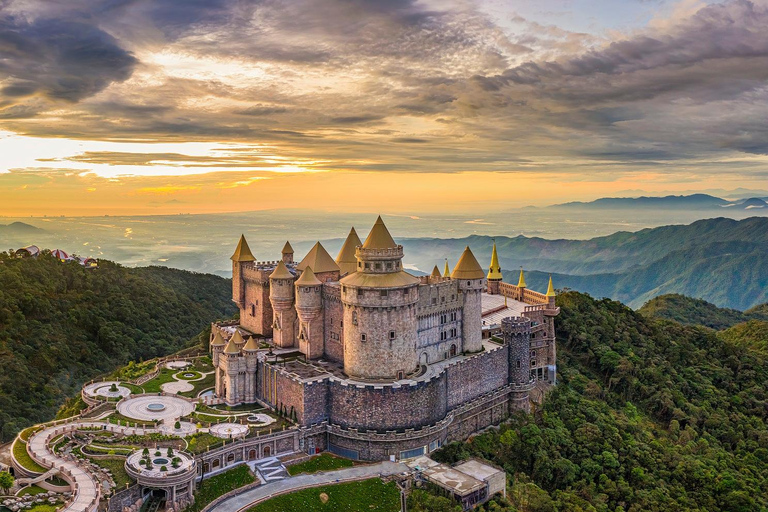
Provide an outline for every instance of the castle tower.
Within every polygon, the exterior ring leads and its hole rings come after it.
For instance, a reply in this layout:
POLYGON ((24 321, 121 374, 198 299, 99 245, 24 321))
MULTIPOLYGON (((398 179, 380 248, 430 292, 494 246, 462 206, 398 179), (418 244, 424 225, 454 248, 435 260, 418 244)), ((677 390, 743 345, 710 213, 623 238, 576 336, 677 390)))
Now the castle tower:
POLYGON ((487 293, 492 294, 500 294, 500 284, 503 278, 498 258, 495 240, 493 245, 491 261, 487 277, 487 293))
POLYGON ((224 387, 224 396, 225 402, 229 405, 234 405, 241 402, 243 392, 239 376, 239 366, 238 361, 240 353, 232 339, 230 339, 223 351, 222 355, 223 359, 224 387))
POLYGON ((283 260, 281 260, 269 277, 270 283, 270 300, 273 311, 273 341, 277 347, 284 348, 294 346, 295 337, 296 313, 294 306, 294 276, 287 268, 283 260))
POLYGON ((437 266, 438 265, 435 265, 430 276, 431 280, 434 279, 439 280, 443 277, 442 276, 437 266))
POLYGON ((220 330, 216 327, 216 332, 213 339, 210 344, 212 355, 212 363, 215 369, 218 367, 220 355, 224 349, 226 343, 221 334, 220 330))
POLYGON ((308 267, 312 267, 315 276, 320 282, 338 281, 340 276, 340 269, 338 264, 334 261, 320 242, 317 242, 309 252, 296 267, 298 270, 303 271, 308 267))
POLYGON ((519 293, 519 297, 516 299, 524 303, 525 290, 527 286, 525 279, 524 272, 522 267, 520 267, 520 273, 519 280, 517 286, 519 293))
POLYGON ((358 262, 355 253, 357 247, 363 245, 354 227, 352 227, 335 261, 338 265, 342 276, 354 273, 357 269, 357 264, 358 262))
POLYGON ((341 279, 344 329, 344 369, 348 376, 366 379, 399 379, 416 369, 418 362, 416 349, 417 327, 416 305, 418 301, 418 279, 402 270, 403 247, 394 241, 383 222, 379 216, 365 242, 356 249, 357 271, 341 279))
POLYGON ((282 254, 282 262, 286 264, 291 264, 295 261, 293 259, 294 251, 292 247, 287 240, 281 252, 282 254))
POLYGON ((322 357, 324 348, 324 328, 322 314, 323 307, 322 298, 322 283, 316 277, 311 267, 307 266, 295 283, 296 295, 296 309, 299 320, 299 331, 298 338, 300 351, 310 359, 316 359, 322 357))
POLYGON ((462 297, 463 308, 462 317, 463 352, 479 352, 482 348, 482 315, 481 296, 485 286, 485 273, 468 246, 467 246, 451 274, 452 279, 458 281, 459 292, 462 297))
POLYGON ((257 389, 257 366, 258 368, 257 352, 259 348, 255 339, 252 335, 244 345, 242 350, 245 358, 246 368, 244 392, 243 401, 247 403, 252 403, 256 401, 257 389))
POLYGON ((239 329, 235 328, 233 335, 231 336, 230 341, 234 343, 238 351, 242 348, 245 343, 245 341, 240 332, 239 329))
POLYGON ((530 413, 529 392, 534 383, 531 376, 530 363, 531 320, 524 317, 509 317, 502 319, 502 335, 504 342, 508 347, 508 381, 513 387, 513 391, 510 396, 510 408, 514 410, 522 410, 530 413))
POLYGON ((448 263, 448 259, 446 257, 444 266, 443 277, 446 278, 450 278, 450 274, 451 274, 448 263))
POLYGON ((548 309, 554 309, 555 307, 556 294, 553 285, 552 277, 550 274, 549 278, 548 287, 546 294, 548 301, 548 309))
POLYGON ((233 300, 238 306, 241 311, 241 317, 243 312, 245 300, 245 284, 242 269, 245 264, 256 261, 243 234, 240 239, 233 255, 231 256, 232 266, 233 300))
POLYGON ((546 377, 550 383, 555 384, 557 380, 556 361, 557 361, 556 350, 556 340, 554 318, 559 312, 556 303, 556 294, 554 289, 551 275, 550 274, 547 293, 548 303, 547 308, 544 313, 544 320, 547 326, 545 335, 546 339, 547 356, 548 374, 546 377))

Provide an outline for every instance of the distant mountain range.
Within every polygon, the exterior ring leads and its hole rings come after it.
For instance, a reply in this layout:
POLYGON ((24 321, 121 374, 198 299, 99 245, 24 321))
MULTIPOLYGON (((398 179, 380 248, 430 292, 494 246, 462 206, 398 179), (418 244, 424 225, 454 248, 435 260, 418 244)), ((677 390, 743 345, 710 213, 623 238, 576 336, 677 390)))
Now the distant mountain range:
POLYGON ((0 224, 0 235, 16 236, 40 233, 44 232, 46 230, 21 222, 16 221, 9 224, 5 225, 0 224))
POLYGON ((572 202, 554 205, 547 208, 560 209, 616 210, 639 209, 688 210, 712 210, 722 208, 744 209, 763 208, 768 207, 768 197, 754 197, 732 201, 705 194, 654 197, 643 196, 635 198, 602 198, 589 202, 572 202))
MULTIPOLYGON (((653 297, 670 293, 678 293, 706 300, 718 306, 744 310, 768 301, 768 217, 751 217, 740 221, 723 218, 701 220, 689 225, 669 226, 642 230, 634 233, 622 232, 589 240, 549 240, 519 236, 513 238, 497 237, 496 241, 503 273, 507 282, 516 283, 521 265, 526 271, 527 282, 530 288, 544 291, 551 272, 556 287, 579 290, 597 297, 611 297, 637 309, 653 297)), ((464 245, 470 245, 483 267, 488 265, 493 241, 490 237, 473 236, 460 239, 411 239, 402 241, 408 260, 416 258, 420 268, 428 268, 421 260, 441 255, 459 254, 464 245)))

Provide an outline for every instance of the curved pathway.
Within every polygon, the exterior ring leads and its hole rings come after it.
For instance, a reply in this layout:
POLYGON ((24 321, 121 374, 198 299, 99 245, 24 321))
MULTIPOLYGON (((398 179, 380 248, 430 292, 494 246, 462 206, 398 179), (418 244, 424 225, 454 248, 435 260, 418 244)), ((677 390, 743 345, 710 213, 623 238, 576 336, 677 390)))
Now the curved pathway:
POLYGON ((53 452, 48 445, 50 440, 59 435, 83 428, 94 427, 124 434, 141 434, 154 432, 156 429, 146 429, 120 426, 91 421, 81 421, 50 426, 32 435, 27 444, 27 450, 31 458, 43 467, 57 469, 73 482, 74 488, 72 500, 63 507, 63 512, 92 512, 97 509, 101 495, 100 485, 95 477, 70 458, 61 457, 53 452))
POLYGON ((387 476, 409 471, 408 467, 404 464, 387 461, 379 463, 311 474, 303 474, 271 482, 225 499, 204 510, 206 512, 239 512, 272 497, 305 488, 314 487, 348 481, 360 480, 382 476, 387 476))

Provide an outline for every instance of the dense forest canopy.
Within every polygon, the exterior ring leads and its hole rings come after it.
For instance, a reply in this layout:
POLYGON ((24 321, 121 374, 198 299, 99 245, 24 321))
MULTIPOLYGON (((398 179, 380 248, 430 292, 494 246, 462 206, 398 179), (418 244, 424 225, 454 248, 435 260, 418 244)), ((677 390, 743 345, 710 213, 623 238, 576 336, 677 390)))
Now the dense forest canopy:
POLYGON ((74 262, 62 263, 48 254, 35 258, 16 259, 0 252, 0 441, 10 440, 23 427, 51 419, 66 398, 77 394, 83 382, 133 360, 142 360, 171 353, 185 346, 214 320, 233 316, 235 309, 231 301, 230 281, 216 276, 160 267, 128 268, 100 259, 98 269, 87 269, 74 262))
POLYGON ((645 317, 619 303, 607 299, 598 301, 577 292, 559 295, 558 348, 559 385, 548 394, 543 408, 532 415, 521 415, 499 428, 474 437, 469 442, 449 444, 434 457, 449 463, 476 454, 502 465, 513 479, 509 494, 512 504, 487 506, 486 510, 563 511, 708 511, 760 511, 768 508, 768 368, 764 342, 758 343, 766 323, 755 319, 720 332, 708 328, 645 317))

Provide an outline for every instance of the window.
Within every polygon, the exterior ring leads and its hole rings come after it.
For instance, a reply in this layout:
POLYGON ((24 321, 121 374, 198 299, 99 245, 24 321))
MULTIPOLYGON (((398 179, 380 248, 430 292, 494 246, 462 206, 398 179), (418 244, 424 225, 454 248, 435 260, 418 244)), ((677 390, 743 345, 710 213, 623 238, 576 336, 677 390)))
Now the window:
POLYGON ((251 304, 251 310, 250 314, 251 316, 255 316, 256 315, 255 306, 254 304, 251 304))
POLYGON ((531 361, 531 366, 534 367, 536 366, 536 361, 537 360, 533 359, 531 361))
POLYGON ((375 263, 375 269, 377 270, 381 270, 381 263, 377 263, 379 262, 375 263))
POLYGON ((431 302, 432 305, 435 305, 437 303, 437 299, 436 297, 432 297, 431 302))
POLYGON ((358 288, 357 291, 357 295, 358 297, 362 297, 363 295, 363 290, 362 288, 358 288))
POLYGON ((390 262, 389 261, 386 265, 387 270, 391 270, 392 268, 392 263, 390 262))
POLYGON ((365 342, 367 341, 367 337, 365 333, 362 333, 361 336, 361 342, 365 342))
POLYGON ((517 369, 520 369, 521 367, 521 361, 518 359, 516 362, 517 369))
POLYGON ((352 313, 352 321, 353 325, 357 325, 358 321, 357 317, 357 313, 358 312, 354 311, 352 313))
POLYGON ((371 268, 369 263, 365 263, 365 269, 369 269, 371 268))
POLYGON ((357 263, 357 267, 360 268, 362 268, 362 262, 358 261, 357 263))
POLYGON ((443 296, 441 296, 441 303, 444 303, 445 301, 445 297, 443 296))
POLYGON ((380 292, 380 296, 383 297, 387 297, 388 295, 388 291, 386 290, 381 290, 380 292))
POLYGON ((471 282, 469 281, 467 281, 467 286, 470 286, 471 284, 471 282))
POLYGON ((395 339, 396 335, 395 331, 390 331, 389 333, 389 337, 390 341, 396 340, 395 339))
POLYGON ((410 291, 410 290, 411 289, 407 288, 403 290, 403 294, 404 296, 408 296, 410 291))

